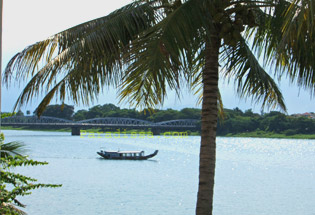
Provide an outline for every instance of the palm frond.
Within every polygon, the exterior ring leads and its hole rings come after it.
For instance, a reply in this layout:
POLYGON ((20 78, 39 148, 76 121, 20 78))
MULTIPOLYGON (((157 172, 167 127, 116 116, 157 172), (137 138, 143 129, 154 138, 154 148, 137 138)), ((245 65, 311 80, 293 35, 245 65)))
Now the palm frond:
POLYGON ((278 48, 278 54, 279 58, 277 62, 277 67, 281 67, 288 71, 289 76, 292 82, 296 81, 301 86, 310 89, 313 94, 315 91, 315 72, 314 74, 315 64, 314 60, 315 56, 315 25, 314 21, 315 13, 315 3, 311 0, 295 0, 285 9, 286 18, 283 23, 282 34, 282 38, 280 42, 280 46, 278 48))
MULTIPOLYGON (((67 76, 68 71, 81 73, 87 71, 91 71, 100 78, 98 83, 94 82, 95 85, 93 93, 97 94, 103 85, 117 85, 121 79, 121 75, 120 71, 125 63, 122 57, 129 47, 131 41, 135 39, 138 34, 152 26, 158 19, 154 8, 151 4, 147 3, 134 2, 104 17, 84 23, 57 34, 46 40, 37 43, 28 47, 24 50, 13 57, 7 66, 4 75, 4 82, 8 84, 11 83, 13 77, 19 81, 31 79, 19 98, 16 107, 25 103, 29 102, 32 97, 39 96, 42 91, 47 92, 54 88, 55 83, 67 76), (43 66, 38 70, 37 68, 43 66)), ((70 86, 65 86, 71 93, 75 93, 70 86)), ((83 77, 81 82, 77 80, 76 84, 85 84, 83 77)), ((85 86, 80 89, 85 89, 85 86)), ((69 76, 74 77, 74 75, 69 76)), ((73 101, 78 102, 78 100, 73 101)))
POLYGON ((23 143, 14 141, 16 142, 2 143, 0 143, 0 158, 4 158, 9 156, 13 156, 17 155, 22 156, 21 154, 25 152, 25 145, 23 143))
POLYGON ((237 93, 242 97, 252 97, 253 101, 258 102, 262 102, 262 109, 266 106, 273 108, 280 107, 284 111, 286 111, 286 107, 284 103, 283 97, 275 82, 259 63, 255 56, 251 50, 248 46, 244 38, 242 38, 238 43, 236 48, 230 47, 226 47, 222 56, 221 61, 225 63, 223 70, 225 77, 230 79, 234 78, 237 89, 237 93))
POLYGON ((132 43, 131 54, 128 60, 132 63, 128 68, 120 89, 120 101, 126 100, 132 104, 143 107, 149 106, 154 106, 162 103, 167 93, 167 89, 175 90, 179 98, 180 96, 181 83, 186 77, 185 71, 189 71, 193 66, 192 62, 196 60, 196 52, 203 42, 206 29, 213 27, 204 23, 210 20, 205 19, 205 13, 204 4, 209 1, 203 0, 198 0, 199 4, 194 1, 188 1, 184 3, 166 17, 160 22, 150 29, 146 31, 136 40, 132 43))
POLYGON ((264 63, 274 69, 280 80, 283 75, 290 78, 291 82, 296 82, 300 86, 311 90, 313 94, 315 90, 315 76, 314 72, 315 64, 314 60, 315 46, 314 47, 315 41, 314 37, 315 33, 314 15, 315 4, 310 0, 303 1, 299 0, 290 1, 280 0, 275 2, 274 9, 267 14, 265 12, 265 20, 258 28, 253 30, 250 35, 254 40, 253 46, 256 51, 264 57, 264 63))

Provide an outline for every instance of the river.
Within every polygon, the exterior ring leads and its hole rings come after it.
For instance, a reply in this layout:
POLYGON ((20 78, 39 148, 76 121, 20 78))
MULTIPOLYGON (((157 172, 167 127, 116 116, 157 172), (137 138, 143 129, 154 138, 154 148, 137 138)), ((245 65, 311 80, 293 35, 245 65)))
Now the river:
MULTIPOLYGON (((45 188, 33 191, 32 195, 19 198, 21 202, 27 205, 25 211, 32 215, 133 215, 145 214, 156 215, 194 215, 195 209, 198 181, 198 170, 200 137, 156 136, 131 136, 125 135, 118 138, 114 135, 110 138, 103 135, 87 136, 72 136, 68 133, 60 132, 18 131, 4 130, 6 141, 20 141, 25 143, 27 147, 27 153, 32 159, 49 162, 49 165, 42 166, 18 168, 14 171, 39 179, 39 182, 48 183, 63 184, 61 188, 45 188), (151 160, 143 161, 117 161, 100 159, 96 152, 100 150, 144 150, 146 154, 159 150, 158 155, 151 160)), ((217 138, 217 163, 215 183, 214 208, 214 215, 315 215, 315 140, 260 139, 254 138, 217 138)))

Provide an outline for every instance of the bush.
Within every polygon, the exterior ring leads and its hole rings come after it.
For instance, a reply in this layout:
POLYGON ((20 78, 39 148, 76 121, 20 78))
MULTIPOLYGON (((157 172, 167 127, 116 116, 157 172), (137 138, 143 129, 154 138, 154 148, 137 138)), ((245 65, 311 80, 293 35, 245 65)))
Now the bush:
POLYGON ((291 136, 297 134, 297 130, 293 129, 287 129, 289 130, 285 130, 284 133, 286 136, 291 136))
POLYGON ((17 199, 19 196, 30 195, 32 190, 44 187, 48 187, 52 188, 59 187, 62 185, 48 184, 36 183, 36 179, 19 174, 11 171, 13 167, 22 166, 27 166, 46 165, 46 162, 40 162, 28 159, 27 157, 20 154, 23 144, 17 142, 3 143, 4 138, 3 134, 0 134, 0 170, 1 174, 0 179, 0 214, 17 215, 25 213, 16 207, 26 207, 17 199))

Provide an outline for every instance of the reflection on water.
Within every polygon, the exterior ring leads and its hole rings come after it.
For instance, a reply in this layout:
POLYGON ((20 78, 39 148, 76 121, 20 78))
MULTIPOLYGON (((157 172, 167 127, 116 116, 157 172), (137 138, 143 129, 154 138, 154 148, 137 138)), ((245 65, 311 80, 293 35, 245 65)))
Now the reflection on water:
MULTIPOLYGON (((29 157, 43 161, 48 161, 49 165, 40 167, 18 168, 18 172, 38 178, 41 182, 63 184, 63 188, 36 190, 31 196, 23 197, 22 202, 27 204, 26 211, 32 215, 42 215, 107 214, 111 215, 124 214, 136 215, 140 214, 161 215, 169 214, 176 215, 194 214, 196 200, 198 180, 198 171, 199 137, 173 138, 158 136, 151 138, 83 138, 72 136, 67 133, 23 131, 4 131, 7 141, 22 141, 27 145, 29 157), (159 154, 151 160, 145 161, 117 161, 100 159, 96 153, 99 149, 112 150, 144 150, 148 155, 158 148, 159 154)), ((315 140, 307 140, 261 139, 245 138, 217 138, 217 161, 214 214, 223 215, 267 215, 292 214, 315 215, 315 187, 315 140)))

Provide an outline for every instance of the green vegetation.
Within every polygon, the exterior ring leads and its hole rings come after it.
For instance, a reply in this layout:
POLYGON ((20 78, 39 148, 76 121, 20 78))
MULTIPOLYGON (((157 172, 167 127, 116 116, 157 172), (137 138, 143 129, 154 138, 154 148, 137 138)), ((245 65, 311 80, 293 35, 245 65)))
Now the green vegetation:
MULTIPOLYGON (((60 118, 65 119, 72 120, 72 117, 74 113, 74 106, 69 105, 65 104, 59 105, 55 104, 57 105, 51 105, 47 106, 47 107, 42 114, 44 116, 48 116, 60 118)), ((35 110, 34 113, 34 115, 37 115, 37 110, 35 110)))
POLYGON ((1 118, 11 117, 12 116, 16 115, 16 113, 4 112, 1 113, 1 118))
MULTIPOLYGON (((164 110, 154 109, 145 109, 141 111, 134 109, 122 109, 112 104, 97 105, 92 107, 87 110, 79 110, 76 112, 74 112, 74 106, 68 105, 66 104, 60 105, 54 104, 56 105, 48 105, 44 112, 43 111, 42 116, 48 116, 66 119, 77 121, 96 118, 113 117, 131 118, 145 120, 153 122, 158 122, 170 120, 181 119, 200 119, 201 115, 201 110, 196 108, 185 108, 179 111, 171 109, 164 110)), ((36 111, 34 113, 36 116, 36 111)))
POLYGON ((308 118, 304 117, 300 117, 288 116, 280 112, 272 111, 272 112, 261 115, 254 113, 250 110, 243 112, 237 108, 231 110, 225 109, 225 118, 219 121, 217 131, 217 136, 254 137, 283 138, 313 138, 315 134, 315 120, 308 118))
MULTIPOLYGON (((48 131, 52 132, 50 131, 63 132, 71 132, 71 128, 62 128, 58 129, 54 128, 33 128, 25 126, 24 127, 20 127, 6 126, 1 126, 1 129, 4 130, 21 130, 38 131, 48 131)), ((97 128, 96 130, 98 130, 97 128)))
POLYGON ((40 188, 54 188, 59 187, 62 185, 50 184, 36 183, 36 179, 13 172, 14 167, 23 166, 30 166, 45 165, 49 163, 36 161, 29 159, 25 156, 21 155, 24 145, 18 142, 3 143, 4 139, 3 133, 0 136, 0 169, 1 173, 0 180, 0 214, 11 215, 16 215, 27 214, 17 207, 26 207, 17 199, 19 196, 30 195, 32 190, 40 188))
POLYGON ((1 118, 4 118, 14 116, 24 116, 24 113, 20 110, 17 112, 12 112, 14 113, 10 112, 2 112, 1 114, 1 118))
POLYGON ((315 139, 315 134, 294 134, 289 136, 284 134, 271 132, 259 131, 253 131, 255 132, 250 132, 233 134, 229 133, 229 134, 224 135, 224 137, 243 137, 260 138, 272 138, 291 139, 315 139))
MULTIPOLYGON (((284 138, 309 139, 314 139, 315 131, 315 120, 304 117, 289 116, 277 111, 262 114, 254 113, 249 109, 244 112, 238 108, 233 109, 224 109, 223 116, 218 120, 217 129, 217 136, 244 137, 284 138)), ((68 108, 68 112, 60 114, 61 110, 61 105, 51 105, 46 108, 50 111, 44 111, 43 116, 61 117, 63 116, 69 119, 73 119, 77 121, 94 118, 113 117, 124 117, 145 120, 157 122, 180 119, 195 119, 200 120, 201 116, 201 110, 196 108, 185 108, 181 110, 176 110, 170 109, 162 110, 156 109, 140 111, 133 109, 122 109, 112 104, 96 105, 88 110, 79 110, 74 113, 73 106, 65 105, 65 108, 68 108)), ((42 131, 51 131, 70 132, 71 128, 51 129, 47 128, 45 129, 39 129, 42 131)), ((39 130, 35 128, 21 127, 22 128, 8 127, 3 127, 3 129, 18 130, 39 130)), ((116 129, 111 129, 103 130, 99 128, 86 129, 89 132, 93 132, 116 131, 116 129)), ((189 131, 189 135, 200 135, 200 122, 196 130, 189 131)), ((127 134, 134 132, 147 132, 144 130, 127 130, 127 134)))
POLYGON ((225 78, 231 83, 235 83, 238 95, 246 98, 251 97, 253 102, 259 102, 264 106, 286 110, 282 94, 273 78, 289 77, 290 81, 314 92, 314 49, 315 44, 312 38, 315 33, 314 14, 314 5, 312 0, 294 1, 283 0, 275 1, 263 0, 259 1, 205 0, 137 0, 103 17, 73 27, 27 47, 12 58, 5 69, 4 80, 7 84, 12 80, 24 81, 29 80, 18 99, 16 107, 31 101, 33 97, 45 95, 37 108, 39 116, 55 97, 64 103, 68 99, 78 103, 87 104, 97 98, 100 92, 109 86, 117 89, 119 99, 141 108, 153 108, 163 103, 170 90, 175 90, 179 98, 183 87, 199 95, 202 102, 202 121, 199 178, 199 182, 196 211, 196 215, 212 215, 215 165, 217 118, 218 108, 222 108, 219 87, 219 78, 225 78), (270 73, 264 69, 270 69, 270 73))
MULTIPOLYGON (((218 120, 217 131, 217 136, 235 136, 282 138, 313 138, 315 134, 315 120, 303 117, 295 117, 286 115, 280 112, 274 111, 262 115, 255 113, 250 109, 244 112, 237 108, 233 109, 224 109, 224 117, 218 120)), ((73 118, 79 120, 102 117, 125 117, 146 120, 156 122, 180 119, 201 119, 201 110, 196 108, 185 108, 181 110, 172 110, 174 109, 161 110, 155 109, 150 112, 146 109, 146 115, 144 111, 138 111, 134 109, 122 109, 112 104, 105 104, 92 107, 88 110, 80 110, 75 113, 73 118)), ((197 134, 200 135, 200 126, 197 134)))
POLYGON ((93 107, 88 110, 79 110, 73 115, 73 119, 76 121, 87 119, 97 118, 112 117, 116 117, 131 118, 145 120, 153 122, 158 122, 171 120, 182 119, 201 119, 201 110, 196 108, 185 108, 179 111, 171 109, 164 110, 154 109, 149 110, 147 109, 140 111, 133 109, 122 109, 112 104, 105 104, 103 105, 98 105, 93 107))

